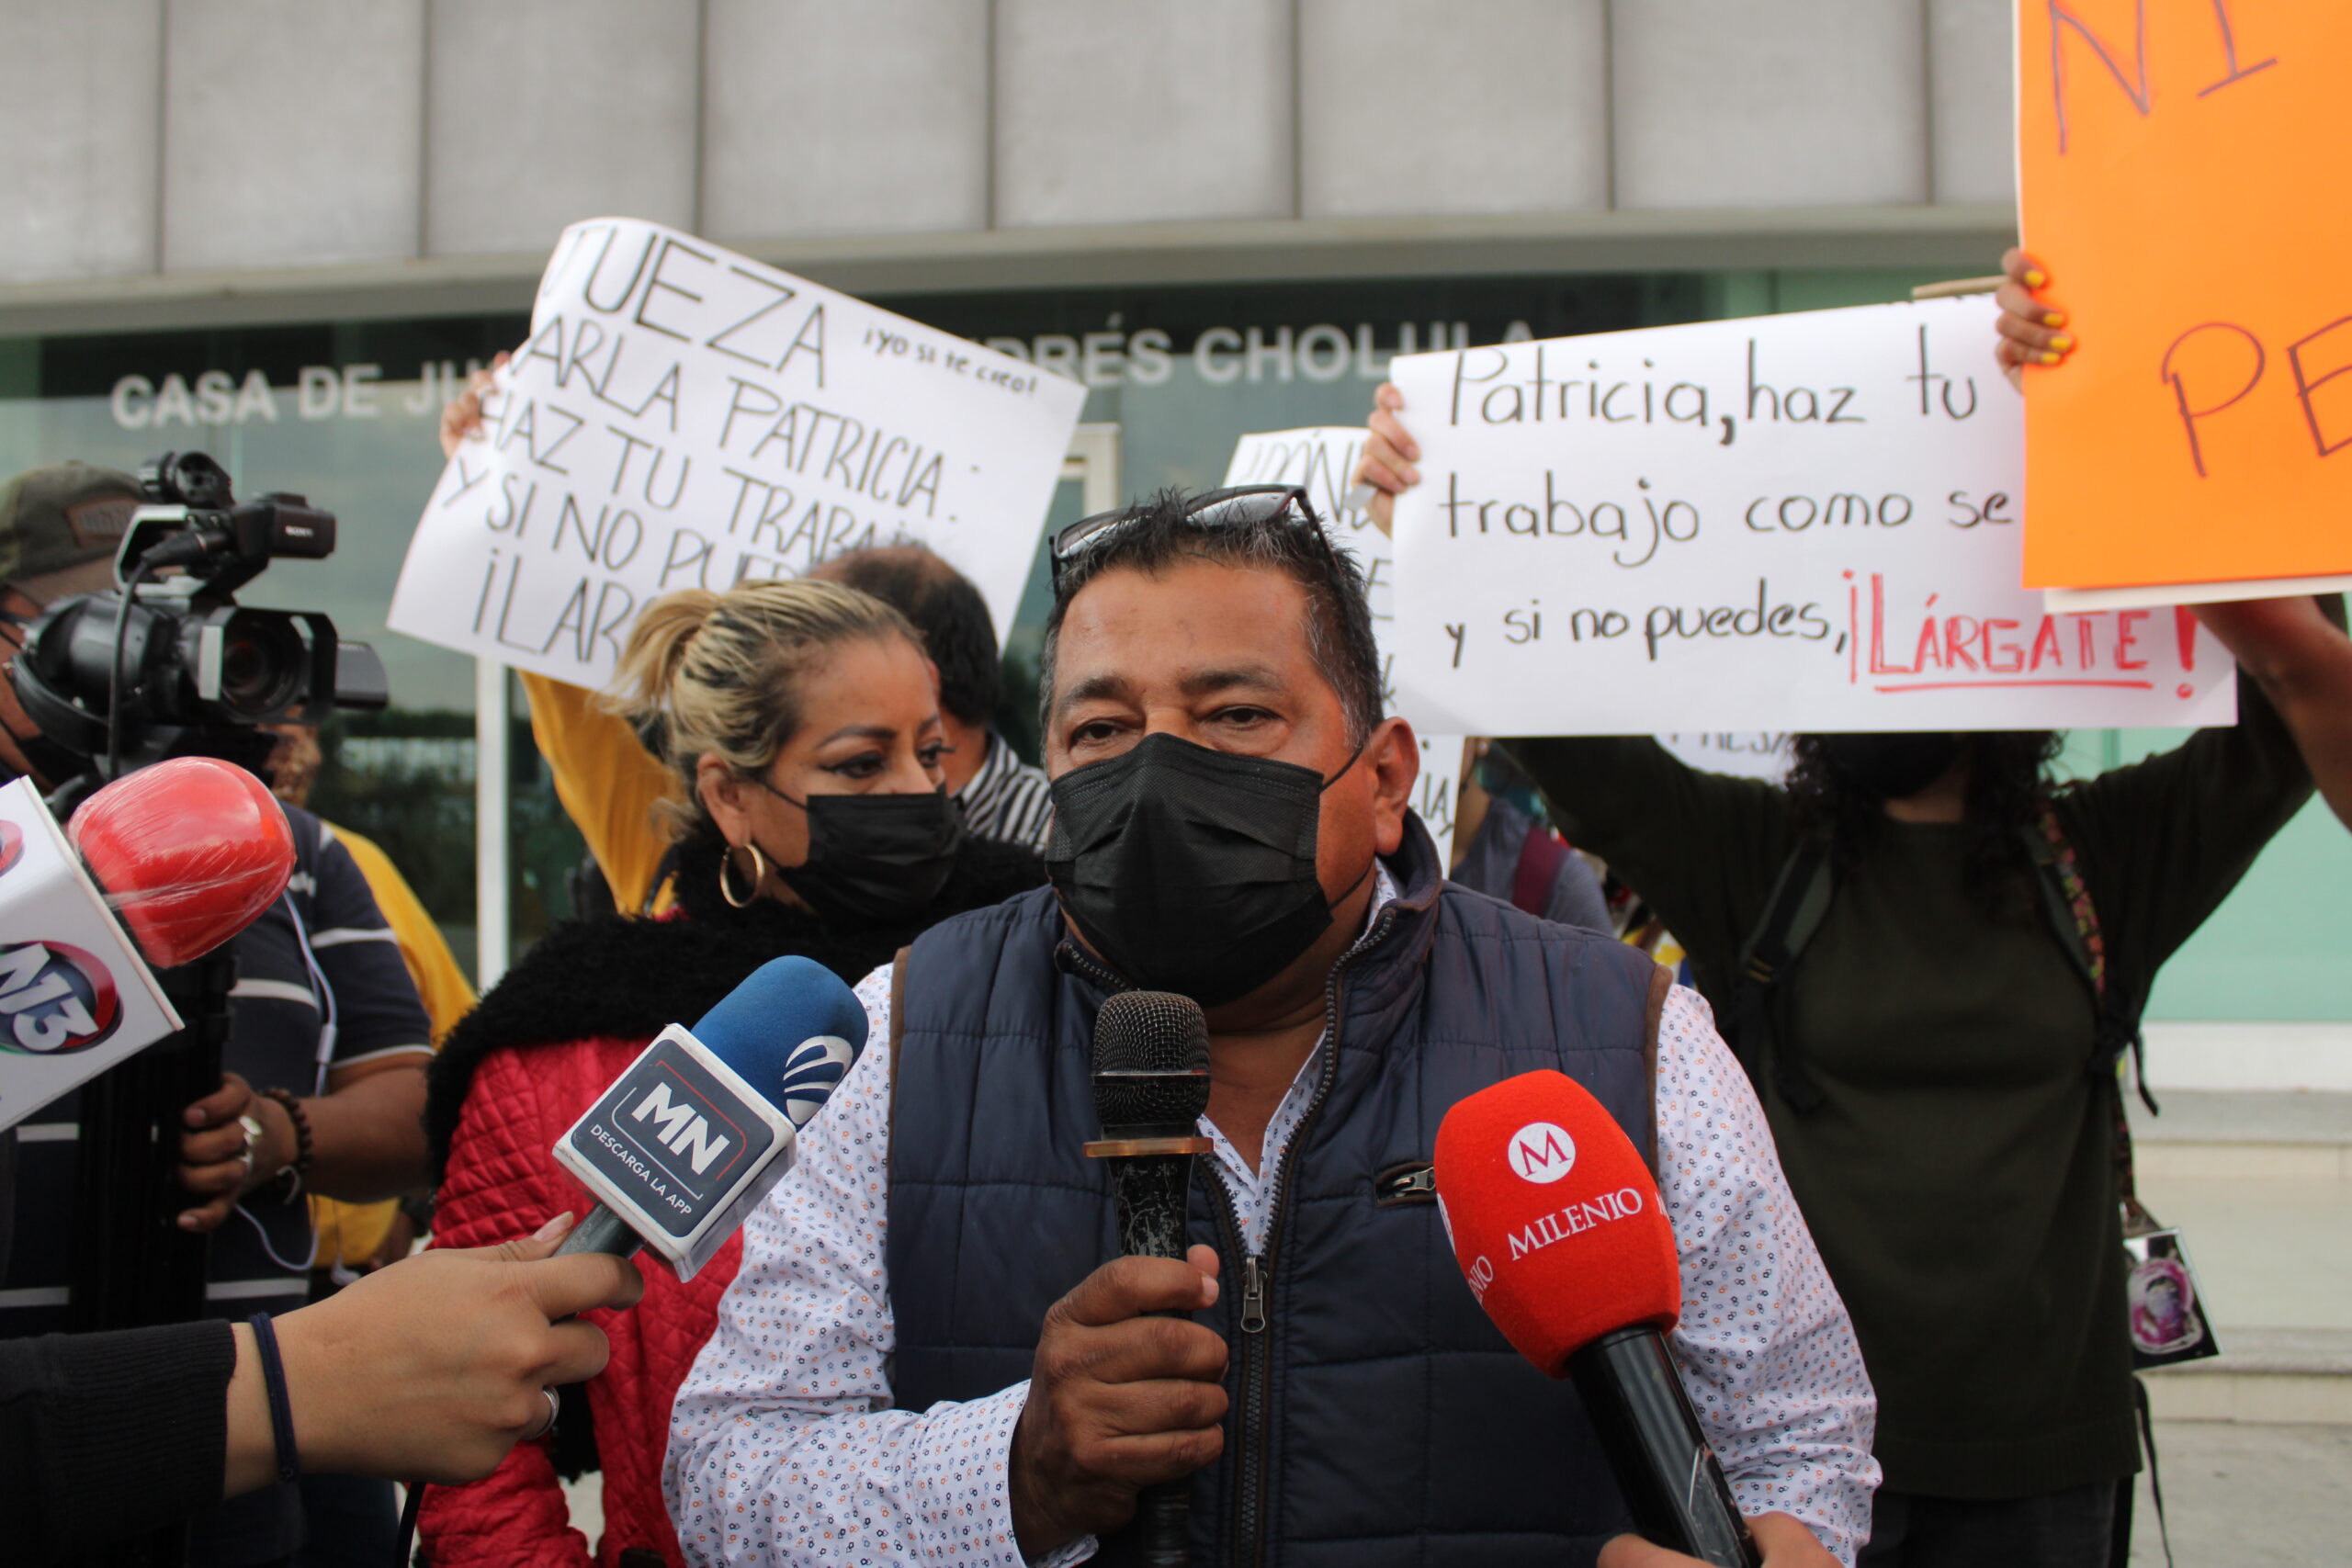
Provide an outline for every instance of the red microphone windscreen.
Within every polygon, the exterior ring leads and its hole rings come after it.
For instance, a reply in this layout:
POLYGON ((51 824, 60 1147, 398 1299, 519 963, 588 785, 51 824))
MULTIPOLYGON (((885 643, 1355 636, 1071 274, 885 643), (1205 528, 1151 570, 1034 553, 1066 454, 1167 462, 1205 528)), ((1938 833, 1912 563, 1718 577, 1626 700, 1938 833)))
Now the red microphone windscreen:
POLYGON ((219 760, 181 757, 142 768, 95 792, 72 817, 66 834, 145 957, 157 967, 172 967, 202 955, 243 931, 283 892, 296 861, 288 818, 263 783, 252 773, 219 760))
POLYGON ((1561 1072, 1543 1070, 1514 1077, 1464 1099, 1446 1112, 1434 1145, 1434 1180, 1450 1240, 1473 1292, 1514 1348, 1551 1377, 1565 1376, 1567 1357, 1603 1334, 1636 1325, 1669 1330, 1679 1317, 1679 1276, 1675 1241, 1653 1178, 1629 1138, 1591 1094, 1561 1072))

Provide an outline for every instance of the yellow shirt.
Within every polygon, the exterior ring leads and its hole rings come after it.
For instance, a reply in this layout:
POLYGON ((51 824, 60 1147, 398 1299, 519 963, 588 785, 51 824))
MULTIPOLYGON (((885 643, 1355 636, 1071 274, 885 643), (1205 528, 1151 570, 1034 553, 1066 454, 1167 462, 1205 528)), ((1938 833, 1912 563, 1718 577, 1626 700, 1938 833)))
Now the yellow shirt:
POLYGON ((619 912, 633 915, 644 908, 669 841, 655 818, 655 806, 673 795, 673 773, 647 751, 625 719, 604 709, 595 692, 526 671, 520 676, 530 702, 533 739, 550 769, 559 799, 605 877, 619 912))
MULTIPOLYGON (((430 1021, 432 1042, 436 1048, 476 1001, 475 994, 435 924, 397 869, 378 845, 347 829, 329 825, 335 838, 348 850, 366 880, 393 935, 430 1021)), ((313 1257, 318 1263, 338 1262, 354 1269, 372 1258, 382 1246, 399 1207, 395 1201, 356 1205, 313 1195, 311 1202, 317 1240, 313 1257)))

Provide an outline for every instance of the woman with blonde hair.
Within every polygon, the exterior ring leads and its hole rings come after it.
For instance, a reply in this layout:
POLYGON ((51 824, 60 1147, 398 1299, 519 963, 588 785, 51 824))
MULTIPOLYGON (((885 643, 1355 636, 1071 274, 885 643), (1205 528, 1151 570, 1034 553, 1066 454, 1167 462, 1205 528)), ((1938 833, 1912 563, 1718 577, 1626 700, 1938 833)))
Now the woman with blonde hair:
MULTIPOLYGON (((795 580, 669 594, 645 609, 623 654, 614 706, 655 743, 676 784, 664 810, 674 842, 678 905, 663 919, 599 919, 560 929, 537 945, 453 1032, 432 1070, 426 1123, 440 1179, 435 1243, 454 1247, 519 1233, 589 1201, 548 1151, 663 1026, 695 1020, 763 962, 786 953, 814 958, 854 985, 935 921, 1044 883, 1034 852, 967 834, 943 781, 937 675, 905 618, 876 599, 839 585, 795 580)), ((439 1565, 571 1563, 638 1568, 683 1561, 662 1501, 661 1476, 670 1407, 741 1259, 733 1241, 688 1284, 650 1266, 643 1311, 591 1315, 613 1343, 607 1370, 566 1397, 553 1436, 520 1445, 487 1480, 427 1492, 420 1521, 428 1561, 439 1565), (571 1525, 558 1476, 602 1468, 605 1531, 594 1552, 571 1525)))

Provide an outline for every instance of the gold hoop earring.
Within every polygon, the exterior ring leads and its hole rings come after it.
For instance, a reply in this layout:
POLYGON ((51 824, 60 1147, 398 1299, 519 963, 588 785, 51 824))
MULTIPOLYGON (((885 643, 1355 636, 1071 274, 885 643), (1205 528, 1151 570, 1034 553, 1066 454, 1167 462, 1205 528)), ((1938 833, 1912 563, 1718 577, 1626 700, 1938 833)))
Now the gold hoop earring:
POLYGON ((766 879, 767 867, 763 853, 754 842, 740 846, 731 845, 723 852, 718 870, 718 883, 722 897, 729 906, 740 909, 746 908, 757 898, 761 886, 766 879), (733 858, 738 849, 749 850, 752 864, 751 891, 739 897, 732 885, 729 874, 734 862, 733 858))

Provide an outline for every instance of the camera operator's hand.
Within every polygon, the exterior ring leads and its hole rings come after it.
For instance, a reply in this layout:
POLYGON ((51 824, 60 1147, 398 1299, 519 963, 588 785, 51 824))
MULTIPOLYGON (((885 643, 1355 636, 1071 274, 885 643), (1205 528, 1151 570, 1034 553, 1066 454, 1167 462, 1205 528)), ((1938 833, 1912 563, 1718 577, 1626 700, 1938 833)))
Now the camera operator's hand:
POLYGON ((220 1089, 187 1107, 183 1117, 188 1130, 181 1134, 179 1181, 189 1194, 208 1201, 179 1214, 177 1224, 184 1229, 208 1233, 224 1223, 240 1197, 274 1179, 296 1156, 299 1143, 283 1106, 255 1094, 242 1076, 224 1071, 220 1089), (264 1130, 249 1153, 247 1135, 240 1119, 250 1115, 264 1130))
MULTIPOLYGON (((529 1238, 484 1248, 428 1252, 383 1268, 326 1300, 275 1318, 300 1453, 306 1470, 449 1483, 476 1479, 492 1471, 515 1443, 540 1435, 552 1418, 546 1389, 594 1377, 605 1366, 610 1350, 604 1333, 576 1314, 634 1304, 644 1287, 635 1265, 605 1254, 551 1257, 571 1224, 567 1214, 529 1238)), ((251 1328, 239 1325, 237 1365, 230 1389, 225 1489, 231 1495, 266 1483, 276 1473, 273 1431, 251 1328)))
POLYGON ((1215 1332, 1199 1323, 1141 1315, 1153 1312, 1197 1310, 1216 1301, 1218 1258, 1209 1247, 1194 1246, 1185 1260, 1121 1257, 1096 1269, 1048 1310, 1035 1353, 1028 1393, 1012 1441, 1008 1501, 1019 1546, 1032 1559, 1087 1534, 1099 1534, 1126 1523, 1141 1488, 1186 1476, 1215 1460, 1221 1450, 1227 1348, 1215 1332))
POLYGON ((453 457, 462 442, 476 432, 482 423, 482 396, 492 389, 495 371, 508 363, 511 355, 503 350, 496 355, 490 367, 476 370, 470 378, 466 390, 444 407, 439 428, 439 439, 445 460, 453 457))

